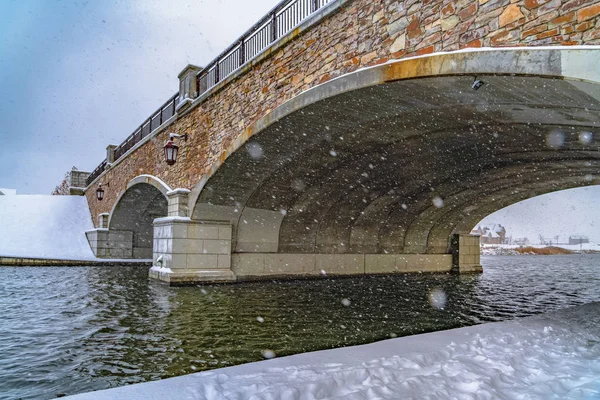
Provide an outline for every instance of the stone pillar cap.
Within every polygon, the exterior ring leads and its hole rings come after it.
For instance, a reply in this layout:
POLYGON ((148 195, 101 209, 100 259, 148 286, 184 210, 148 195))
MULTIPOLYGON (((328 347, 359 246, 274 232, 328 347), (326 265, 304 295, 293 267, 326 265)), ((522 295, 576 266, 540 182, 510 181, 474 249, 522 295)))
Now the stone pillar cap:
POLYGON ((166 193, 167 197, 168 196, 179 194, 187 194, 191 193, 191 191, 187 189, 183 188, 176 188, 178 189, 171 190, 166 193))
POLYGON ((181 77, 185 75, 188 71, 193 70, 197 72, 198 72, 204 69, 204 67, 191 64, 189 64, 178 74, 178 78, 181 79, 181 77))

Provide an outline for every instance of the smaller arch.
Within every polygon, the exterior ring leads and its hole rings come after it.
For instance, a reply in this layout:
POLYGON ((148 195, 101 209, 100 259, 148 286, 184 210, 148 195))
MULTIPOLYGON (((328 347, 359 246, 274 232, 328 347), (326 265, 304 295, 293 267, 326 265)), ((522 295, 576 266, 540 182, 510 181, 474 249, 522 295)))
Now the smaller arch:
POLYGON ((153 246, 153 222, 155 218, 164 217, 168 215, 168 200, 167 193, 172 189, 161 180, 150 175, 140 175, 129 182, 125 190, 120 193, 110 213, 108 226, 109 230, 130 238, 125 240, 131 243, 125 247, 131 246, 133 258, 142 259, 152 258, 153 246))
POLYGON ((167 197, 167 193, 172 190, 166 183, 159 178, 148 174, 144 174, 136 177, 131 180, 127 185, 127 189, 128 189, 135 185, 140 183, 144 183, 152 185, 167 197))
POLYGON ((125 189, 120 192, 115 203, 114 203, 110 212, 108 224, 109 230, 110 228, 114 213, 117 206, 121 201, 123 197, 128 190, 134 186, 138 184, 148 184, 152 186, 162 193, 167 200, 167 193, 172 190, 166 183, 159 178, 148 174, 144 174, 136 177, 129 181, 125 189))

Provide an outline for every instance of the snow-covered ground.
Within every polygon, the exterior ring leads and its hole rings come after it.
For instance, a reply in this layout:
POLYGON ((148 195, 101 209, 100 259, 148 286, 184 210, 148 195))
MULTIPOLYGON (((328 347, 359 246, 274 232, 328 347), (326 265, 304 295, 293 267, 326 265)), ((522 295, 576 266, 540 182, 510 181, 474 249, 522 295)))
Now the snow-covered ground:
MULTIPOLYGON (((528 247, 541 248, 548 247, 547 245, 533 244, 529 244, 524 246, 516 245, 510 245, 504 244, 500 245, 492 244, 483 244, 481 251, 481 255, 521 255, 515 249, 522 247, 528 247)), ((584 251, 600 251, 600 245, 593 243, 586 243, 579 245, 557 244, 551 245, 554 247, 558 247, 575 252, 584 251)))
POLYGON ((322 351, 274 359, 142 384, 72 396, 72 400, 93 400, 126 399, 130 400, 187 399, 351 399, 596 399, 600 398, 600 302, 548 314, 515 320, 382 341, 373 344, 322 351))
POLYGON ((68 260, 96 260, 87 241, 85 232, 94 228, 87 203, 87 199, 82 196, 21 195, 14 196, 0 196, 0 256, 68 260))

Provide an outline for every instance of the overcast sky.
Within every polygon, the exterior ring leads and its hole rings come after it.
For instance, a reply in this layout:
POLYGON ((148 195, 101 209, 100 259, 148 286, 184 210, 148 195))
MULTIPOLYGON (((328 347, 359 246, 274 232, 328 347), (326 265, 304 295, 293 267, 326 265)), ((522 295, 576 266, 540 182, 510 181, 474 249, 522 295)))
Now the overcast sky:
MULTIPOLYGON (((146 118, 178 90, 177 74, 188 64, 205 65, 274 6, 279 0, 64 0, 2 0, 2 23, 0 27, 0 138, 3 144, 0 154, 0 187, 17 189, 20 194, 49 194, 72 166, 91 171, 104 159, 106 145, 120 143, 146 118)), ((503 223, 514 237, 521 236, 585 234, 600 242, 600 212, 597 203, 600 198, 600 187, 550 195, 519 204, 491 216, 485 221, 503 223)))

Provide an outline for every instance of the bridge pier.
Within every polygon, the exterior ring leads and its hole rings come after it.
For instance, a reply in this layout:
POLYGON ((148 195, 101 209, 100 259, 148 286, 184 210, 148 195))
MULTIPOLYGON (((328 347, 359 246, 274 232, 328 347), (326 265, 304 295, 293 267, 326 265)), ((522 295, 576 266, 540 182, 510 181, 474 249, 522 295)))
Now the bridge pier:
POLYGON ((480 260, 480 237, 467 234, 454 234, 451 242, 453 265, 453 272, 462 274, 467 273, 479 273, 483 272, 480 260))
POLYGON ((167 217, 154 220, 153 266, 150 271, 150 278, 167 283, 171 285, 234 281, 234 275, 231 269, 231 225, 227 222, 210 222, 194 221, 184 217, 167 217))
POLYGON ((150 271, 150 278, 167 283, 171 285, 234 281, 234 275, 231 269, 231 247, 232 227, 229 222, 209 221, 192 221, 188 216, 188 199, 190 191, 186 189, 177 189, 167 193, 168 203, 168 217, 154 219, 153 260, 153 266, 150 271))
POLYGON ((86 232, 86 236, 91 249, 93 253, 97 258, 116 259, 129 259, 133 258, 133 232, 120 230, 109 230, 108 225, 109 213, 101 213, 99 216, 99 228, 86 232))

